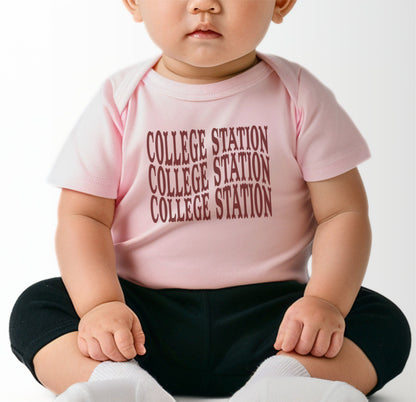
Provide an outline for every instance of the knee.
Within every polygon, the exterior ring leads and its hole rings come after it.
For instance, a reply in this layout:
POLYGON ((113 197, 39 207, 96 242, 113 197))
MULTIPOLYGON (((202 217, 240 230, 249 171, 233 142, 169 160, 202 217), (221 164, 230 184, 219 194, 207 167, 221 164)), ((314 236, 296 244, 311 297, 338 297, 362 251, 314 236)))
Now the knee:
POLYGON ((9 325, 9 332, 11 348, 16 357, 27 366, 35 378, 39 381, 33 362, 34 356, 46 345, 65 334, 76 331, 78 327, 79 319, 74 309, 70 298, 60 277, 38 282, 26 289, 18 298, 12 310, 9 325))
POLYGON ((410 353, 412 340, 410 325, 405 315, 399 307, 391 301, 385 298, 386 302, 385 322, 386 320, 388 323, 386 333, 388 340, 384 348, 385 353, 389 356, 391 355, 391 359, 388 360, 392 366, 392 373, 391 377, 396 376, 402 372, 407 362, 410 353))
POLYGON ((32 285, 23 291, 16 301, 11 312, 9 324, 9 334, 12 347, 13 350, 18 349, 23 340, 28 340, 42 315, 46 314, 53 309, 58 308, 62 297, 68 297, 61 278, 50 278, 52 279, 43 280, 32 285))
POLYGON ((9 330, 10 336, 12 339, 17 329, 18 328, 25 325, 28 313, 32 305, 41 299, 41 296, 45 281, 41 281, 30 286, 23 291, 17 299, 12 309, 10 317, 9 326, 9 330))
MULTIPOLYGON (((400 373, 404 368, 410 353, 411 345, 411 332, 409 323, 405 315, 399 307, 393 302, 382 295, 376 294, 372 305, 373 315, 373 319, 370 319, 371 325, 375 330, 384 335, 378 337, 380 346, 380 351, 386 356, 391 356, 390 364, 395 365, 396 375, 400 373)), ((373 339, 377 339, 374 334, 373 339)))
POLYGON ((409 324, 405 315, 397 305, 382 295, 366 288, 362 288, 352 309, 346 320, 346 336, 354 341, 366 354, 376 368, 379 380, 376 390, 380 389, 382 386, 402 372, 407 362, 410 353, 411 343, 411 333, 409 324))
POLYGON ((27 314, 28 310, 31 310, 35 306, 40 306, 43 300, 47 299, 52 287, 56 287, 56 283, 61 278, 53 278, 38 282, 30 286, 22 292, 16 301, 11 312, 10 321, 10 325, 13 326, 13 324, 24 323, 24 319, 27 314))

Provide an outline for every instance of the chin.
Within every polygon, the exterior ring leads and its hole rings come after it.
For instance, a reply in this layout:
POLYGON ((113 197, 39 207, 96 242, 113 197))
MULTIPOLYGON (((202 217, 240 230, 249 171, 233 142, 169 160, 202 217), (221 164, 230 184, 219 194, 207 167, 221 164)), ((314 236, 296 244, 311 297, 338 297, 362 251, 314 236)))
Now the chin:
POLYGON ((191 57, 187 57, 182 60, 181 61, 195 67, 202 68, 211 68, 219 66, 225 64, 234 60, 233 58, 227 57, 222 58, 217 55, 213 56, 194 56, 194 55, 191 57))

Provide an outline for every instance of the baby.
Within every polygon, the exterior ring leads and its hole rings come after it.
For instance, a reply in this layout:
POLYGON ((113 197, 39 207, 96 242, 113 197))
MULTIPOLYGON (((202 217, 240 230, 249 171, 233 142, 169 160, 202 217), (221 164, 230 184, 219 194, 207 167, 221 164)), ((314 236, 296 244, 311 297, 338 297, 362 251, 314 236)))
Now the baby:
POLYGON ((144 22, 152 40, 162 51, 162 55, 117 72, 106 80, 77 123, 56 162, 48 180, 62 189, 55 245, 62 278, 44 280, 26 289, 16 302, 9 325, 13 352, 45 387, 58 394, 57 401, 174 401, 173 395, 230 397, 230 401, 364 401, 403 370, 410 350, 410 330, 404 314, 393 303, 374 291, 361 287, 370 252, 371 235, 366 194, 356 165, 370 157, 366 143, 330 91, 305 69, 282 58, 255 51, 272 21, 281 24, 297 0, 122 0, 136 22, 144 22), (311 278, 306 266, 312 254, 311 278))

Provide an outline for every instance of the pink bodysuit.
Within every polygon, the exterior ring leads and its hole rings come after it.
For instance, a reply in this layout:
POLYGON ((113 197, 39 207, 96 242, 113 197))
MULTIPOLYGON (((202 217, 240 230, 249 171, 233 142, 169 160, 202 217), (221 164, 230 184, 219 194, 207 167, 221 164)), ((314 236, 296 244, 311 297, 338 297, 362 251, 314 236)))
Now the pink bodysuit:
POLYGON ((117 72, 105 81, 75 126, 61 152, 49 177, 53 185, 116 200, 116 210, 112 231, 118 274, 122 277, 149 288, 217 288, 263 282, 290 280, 308 281, 307 266, 316 227, 306 182, 329 179, 352 169, 370 156, 366 143, 351 120, 337 102, 332 93, 305 69, 280 57, 258 53, 261 61, 250 69, 234 77, 217 83, 201 85, 186 84, 170 80, 151 69, 158 59, 146 61, 117 72))

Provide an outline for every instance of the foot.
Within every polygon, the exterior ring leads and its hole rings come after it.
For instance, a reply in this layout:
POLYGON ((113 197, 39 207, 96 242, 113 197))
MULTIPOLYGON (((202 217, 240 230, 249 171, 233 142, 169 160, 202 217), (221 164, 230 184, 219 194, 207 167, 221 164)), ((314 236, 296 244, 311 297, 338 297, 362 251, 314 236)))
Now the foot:
POLYGON ((174 398, 167 392, 155 381, 144 380, 133 382, 129 379, 116 379, 114 380, 100 380, 74 384, 63 393, 56 398, 56 402, 175 402, 174 398))
POLYGON ((266 377, 244 386, 232 396, 229 402, 366 402, 367 398, 359 390, 344 382, 326 380, 307 377, 266 377))

